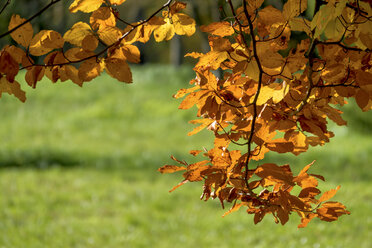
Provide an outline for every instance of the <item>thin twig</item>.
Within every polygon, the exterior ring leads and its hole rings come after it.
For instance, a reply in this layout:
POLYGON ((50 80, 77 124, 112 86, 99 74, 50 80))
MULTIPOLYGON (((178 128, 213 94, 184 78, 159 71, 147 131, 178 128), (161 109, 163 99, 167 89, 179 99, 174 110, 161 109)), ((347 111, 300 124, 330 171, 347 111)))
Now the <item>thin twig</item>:
POLYGON ((49 8, 55 4, 61 1, 62 0, 52 0, 48 5, 43 8, 31 17, 15 27, 8 31, 0 35, 0 39, 10 34, 21 27, 27 23, 28 23, 34 19, 35 18, 39 16, 49 8))

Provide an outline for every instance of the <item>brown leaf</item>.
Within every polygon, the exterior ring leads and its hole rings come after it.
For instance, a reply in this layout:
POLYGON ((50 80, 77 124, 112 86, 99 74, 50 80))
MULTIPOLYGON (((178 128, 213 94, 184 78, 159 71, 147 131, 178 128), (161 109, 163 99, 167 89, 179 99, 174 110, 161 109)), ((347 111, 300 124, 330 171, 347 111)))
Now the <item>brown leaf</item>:
POLYGON ((31 69, 26 72, 25 79, 28 84, 29 85, 33 88, 37 87, 36 86, 36 83, 42 79, 44 75, 45 71, 45 67, 41 66, 33 66, 31 69))
POLYGON ((288 165, 280 166, 271 163, 268 163, 261 165, 256 169, 255 173, 257 176, 277 182, 282 183, 289 185, 294 185, 293 181, 293 177, 291 172, 289 169, 288 165))
POLYGON ((2 51, 0 55, 0 73, 2 73, 6 74, 6 77, 8 81, 13 82, 15 78, 15 77, 18 73, 19 69, 19 65, 15 59, 13 58, 11 54, 6 51, 2 51))
POLYGON ((21 88, 19 83, 16 81, 10 82, 5 78, 7 77, 1 77, 0 80, 0 99, 1 97, 3 92, 10 94, 8 95, 13 95, 19 99, 20 101, 25 102, 26 98, 25 93, 21 88))
POLYGON ((357 94, 355 96, 356 101, 359 107, 364 111, 366 110, 364 108, 368 105, 369 99, 370 98, 368 92, 364 91, 366 90, 360 89, 357 92, 357 94))

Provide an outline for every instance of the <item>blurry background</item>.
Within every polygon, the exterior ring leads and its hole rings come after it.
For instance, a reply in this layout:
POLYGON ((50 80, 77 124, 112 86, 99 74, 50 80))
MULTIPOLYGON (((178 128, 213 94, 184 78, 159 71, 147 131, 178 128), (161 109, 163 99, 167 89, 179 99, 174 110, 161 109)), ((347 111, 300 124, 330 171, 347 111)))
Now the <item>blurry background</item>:
MULTIPOLYGON (((187 121, 195 118, 196 108, 186 111, 176 110, 180 101, 170 97, 180 88, 185 88, 194 76, 189 60, 182 65, 173 59, 173 66, 169 50, 173 46, 169 41, 144 48, 146 65, 133 66, 134 84, 129 85, 118 82, 105 75, 85 84, 82 89, 69 82, 53 84, 47 80, 40 82, 35 90, 26 87, 28 100, 24 103, 4 93, 0 105, 0 248, 27 247, 114 247, 336 247, 371 247, 372 225, 372 194, 371 187, 372 173, 370 169, 372 155, 371 113, 362 113, 353 101, 343 108, 348 127, 340 127, 330 124, 336 135, 327 146, 310 149, 307 153, 297 157, 290 155, 271 155, 265 160, 281 164, 290 163, 296 173, 307 164, 316 159, 312 172, 324 175, 328 181, 321 184, 322 189, 327 190, 341 184, 342 188, 334 198, 345 204, 351 212, 351 216, 343 216, 335 223, 326 223, 315 220, 305 229, 297 229, 300 219, 294 215, 284 227, 275 224, 271 216, 267 216, 261 224, 253 225, 253 218, 242 210, 222 218, 223 211, 218 201, 201 202, 198 198, 202 192, 201 183, 186 184, 169 195, 168 190, 182 180, 181 173, 174 175, 162 175, 155 170, 161 166, 173 162, 168 158, 172 154, 191 163, 196 160, 187 153, 191 149, 211 148, 213 142, 212 135, 206 131, 190 137, 185 134, 193 128, 187 121)), ((41 28, 58 27, 63 31, 76 20, 71 18, 86 18, 78 15, 68 15, 64 6, 60 4, 32 24, 41 28)), ((163 1, 127 0, 127 9, 122 10, 131 21, 142 15, 146 16, 163 1)), ((20 13, 22 17, 28 17, 49 1, 26 1, 14 0, 7 11, 20 13)), ((214 9, 215 1, 195 1, 205 23, 219 18, 214 9)), ((193 51, 203 51, 203 35, 181 39, 182 53, 193 51)), ((5 31, 10 15, 0 15, 0 33, 5 31)), ((18 79, 22 85, 26 85, 20 75, 18 79)), ((66 6, 72 1, 64 1, 66 6)))

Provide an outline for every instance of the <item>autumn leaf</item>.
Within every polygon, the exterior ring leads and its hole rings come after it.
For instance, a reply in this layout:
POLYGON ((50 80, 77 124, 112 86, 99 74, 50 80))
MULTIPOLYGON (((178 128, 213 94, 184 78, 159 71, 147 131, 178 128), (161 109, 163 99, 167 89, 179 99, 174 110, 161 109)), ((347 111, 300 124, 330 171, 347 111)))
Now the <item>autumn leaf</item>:
POLYGON ((10 82, 5 78, 7 77, 1 77, 0 80, 0 99, 2 95, 2 93, 8 93, 9 95, 13 95, 19 99, 20 101, 25 102, 26 98, 25 93, 21 88, 19 83, 16 81, 10 82))
POLYGON ((90 24, 93 29, 101 29, 107 26, 114 27, 116 26, 116 19, 114 15, 109 7, 100 7, 100 8, 96 10, 91 14, 90 19, 90 24))
POLYGON ((43 30, 36 34, 31 41, 29 49, 30 53, 35 56, 39 56, 44 55, 50 52, 55 49, 62 48, 64 44, 64 40, 61 35, 57 32, 52 30, 43 30))
POLYGON ((297 16, 303 12, 307 9, 307 0, 289 0, 284 4, 283 9, 283 13, 284 17, 288 20, 292 18, 297 16))
POLYGON ((116 5, 120 5, 126 1, 127 0, 109 0, 111 4, 116 5))
MULTIPOLYGON (((10 34, 13 39, 19 44, 26 48, 28 47, 30 43, 34 33, 33 28, 30 22, 26 22, 26 23, 14 31, 10 34)), ((18 15, 12 15, 11 19, 9 23, 8 30, 11 30, 16 27, 22 24, 26 21, 26 19, 22 18, 18 15)))
POLYGON ((161 167, 157 170, 160 172, 163 173, 173 173, 179 171, 186 170, 186 168, 181 166, 169 165, 165 165, 161 167))
POLYGON ((0 55, 0 77, 2 77, 1 73, 3 73, 6 75, 6 79, 11 82, 13 82, 15 78, 15 77, 18 73, 19 69, 19 66, 17 62, 8 51, 3 51, 0 55))
POLYGON ((319 199, 319 202, 323 202, 328 200, 334 196, 340 188, 340 187, 339 185, 336 189, 332 189, 328 191, 327 191, 324 193, 323 194, 319 199))
POLYGON ((74 13, 78 11, 80 11, 88 13, 92 12, 98 9, 104 2, 104 0, 74 0, 74 1, 70 6, 69 8, 70 12, 74 13))
POLYGON ((107 58, 105 61, 105 65, 107 73, 114 78, 122 82, 128 83, 132 83, 132 74, 130 69, 127 63, 124 59, 114 58, 107 58))
POLYGON ((119 40, 122 36, 123 35, 120 29, 116 27, 113 27, 107 26, 103 28, 98 30, 98 36, 100 40, 104 42, 107 46, 110 46, 116 42, 120 41, 119 40))
POLYGON ((90 81, 100 75, 100 74, 102 70, 101 64, 99 63, 94 59, 90 59, 83 62, 80 66, 78 70, 78 76, 80 79, 81 80, 85 82, 90 81))
POLYGON ((87 35, 92 34, 92 31, 90 26, 89 25, 89 24, 82 22, 77 22, 64 34, 63 39, 68 42, 72 44, 77 46, 81 46, 83 40, 87 35))
POLYGON ((200 28, 202 32, 206 32, 211 34, 214 35, 222 37, 229 36, 233 35, 235 31, 234 30, 229 22, 223 21, 225 22, 218 22, 212 23, 206 26, 201 26, 200 28))
POLYGON ((291 172, 286 169, 286 166, 279 166, 275 164, 267 163, 262 165, 261 165, 256 169, 255 174, 260 177, 263 178, 267 178, 270 180, 277 182, 284 183, 289 185, 293 185, 293 177, 291 172))
POLYGON ((98 46, 99 42, 97 38, 93 35, 89 35, 85 36, 81 43, 81 48, 82 46, 83 50, 90 51, 94 51, 98 46))
POLYGON ((188 16, 188 15, 182 13, 178 13, 174 15, 173 14, 172 19, 174 27, 175 33, 179 35, 185 35, 190 36, 194 34, 195 32, 195 20, 188 16))
POLYGON ((28 84, 29 85, 33 88, 37 87, 36 86, 36 83, 42 79, 44 75, 45 71, 45 67, 41 66, 33 66, 31 69, 26 72, 25 79, 28 84))
POLYGON ((164 20, 165 24, 161 25, 154 30, 154 37, 157 42, 159 42, 165 40, 170 40, 175 34, 175 30, 174 26, 169 18, 165 18, 164 20))

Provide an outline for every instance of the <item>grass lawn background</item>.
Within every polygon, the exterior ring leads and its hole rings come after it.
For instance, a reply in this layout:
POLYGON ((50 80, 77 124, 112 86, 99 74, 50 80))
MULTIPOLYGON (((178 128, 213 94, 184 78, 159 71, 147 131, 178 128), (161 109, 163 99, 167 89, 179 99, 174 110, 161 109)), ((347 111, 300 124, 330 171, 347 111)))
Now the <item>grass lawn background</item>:
POLYGON ((321 187, 325 190, 342 186, 335 198, 345 204, 352 214, 332 223, 312 221, 306 229, 297 229, 300 219, 293 215, 285 226, 277 225, 269 215, 258 225, 253 225, 253 216, 248 215, 242 210, 222 218, 224 211, 218 201, 200 202, 201 183, 187 184, 170 194, 168 190, 182 179, 181 175, 162 175, 155 170, 159 167, 172 161, 168 158, 172 154, 181 159, 194 160, 187 152, 192 149, 210 148, 212 144, 211 133, 205 132, 189 137, 185 134, 194 127, 186 122, 194 118, 195 108, 188 111, 176 110, 180 101, 170 97, 180 88, 188 87, 188 81, 195 76, 189 67, 152 66, 134 67, 134 84, 128 85, 118 82, 104 75, 92 82, 86 83, 82 89, 69 82, 53 84, 46 80, 39 83, 36 90, 27 89, 28 101, 24 104, 13 97, 3 93, 0 105, 0 248, 27 247, 98 247, 304 247, 372 247, 372 173, 369 168, 372 160, 372 136, 369 131, 372 121, 371 113, 361 113, 354 104, 346 108, 345 119, 349 121, 349 128, 333 126, 336 136, 324 147, 311 148, 310 152, 297 157, 288 155, 271 155, 266 160, 281 164, 290 163, 296 172, 313 160, 317 160, 311 172, 323 174, 327 180, 321 187))

